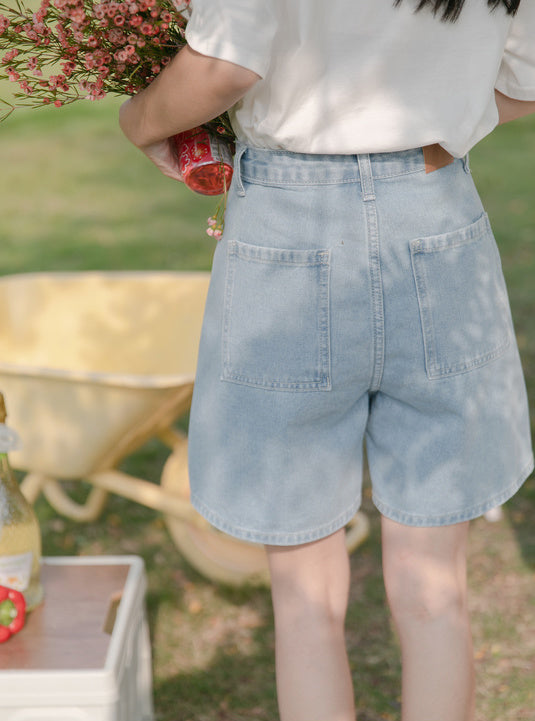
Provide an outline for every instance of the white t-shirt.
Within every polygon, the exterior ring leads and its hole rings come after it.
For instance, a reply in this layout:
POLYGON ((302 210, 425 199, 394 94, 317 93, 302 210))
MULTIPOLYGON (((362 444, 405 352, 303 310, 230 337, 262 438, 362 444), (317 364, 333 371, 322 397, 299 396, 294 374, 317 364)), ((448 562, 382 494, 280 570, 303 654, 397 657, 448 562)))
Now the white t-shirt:
POLYGON ((494 87, 512 98, 535 101, 535 0, 522 0, 516 17, 508 16, 502 6, 491 12, 485 0, 467 0, 457 23, 443 22, 427 10, 415 13, 416 0, 405 0, 396 8, 392 0, 192 0, 192 15, 186 30, 187 43, 199 53, 233 62, 256 72, 261 78, 230 113, 237 137, 250 145, 297 152, 346 154, 396 151, 438 143, 459 158, 497 125, 498 115, 494 98, 494 87))

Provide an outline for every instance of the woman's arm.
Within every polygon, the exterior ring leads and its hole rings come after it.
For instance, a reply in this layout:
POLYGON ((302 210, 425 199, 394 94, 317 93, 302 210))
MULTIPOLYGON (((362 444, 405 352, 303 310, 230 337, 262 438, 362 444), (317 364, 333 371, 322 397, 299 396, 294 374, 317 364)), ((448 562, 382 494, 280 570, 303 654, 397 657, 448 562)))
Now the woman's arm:
POLYGON ((516 100, 507 96, 496 90, 495 91, 496 104, 499 114, 499 125, 530 114, 535 113, 535 101, 526 101, 516 100))
POLYGON ((126 137, 152 160, 164 174, 176 179, 180 179, 175 153, 169 138, 178 133, 193 128, 214 118, 230 108, 252 87, 259 78, 257 74, 241 66, 222 60, 200 54, 186 45, 147 88, 125 102, 120 108, 119 123, 126 137))

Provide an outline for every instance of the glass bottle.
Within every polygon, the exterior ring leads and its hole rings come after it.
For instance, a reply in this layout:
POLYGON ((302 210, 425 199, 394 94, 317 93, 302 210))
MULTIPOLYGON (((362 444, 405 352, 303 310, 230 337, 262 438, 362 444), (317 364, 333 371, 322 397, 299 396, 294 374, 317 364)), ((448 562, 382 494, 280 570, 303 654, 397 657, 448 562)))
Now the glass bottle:
POLYGON ((18 436, 5 425, 6 413, 3 395, 0 392, 0 584, 21 591, 24 595, 28 611, 32 610, 43 599, 43 590, 40 580, 41 548, 41 536, 38 521, 33 509, 22 493, 11 469, 7 453, 18 445, 18 436))
POLYGON ((228 142, 203 128, 199 127, 174 136, 178 155, 180 170, 186 185, 195 192, 205 195, 221 195, 229 189, 233 173, 233 167, 232 154, 228 142))

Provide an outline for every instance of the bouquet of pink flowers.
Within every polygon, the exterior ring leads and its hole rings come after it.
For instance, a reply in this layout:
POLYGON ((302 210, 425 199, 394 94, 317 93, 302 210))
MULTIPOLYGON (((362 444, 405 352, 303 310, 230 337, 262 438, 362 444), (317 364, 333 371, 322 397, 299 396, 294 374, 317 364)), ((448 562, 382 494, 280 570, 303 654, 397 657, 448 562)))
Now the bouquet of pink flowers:
MULTIPOLYGON (((0 79, 7 79, 19 85, 13 101, 0 100, 7 109, 0 119, 5 120, 16 107, 62 106, 81 99, 98 100, 109 94, 134 95, 151 83, 185 43, 185 30, 189 16, 189 0, 127 0, 123 3, 112 0, 42 0, 38 11, 28 8, 19 0, 13 7, 0 0, 0 79)), ((225 169, 216 142, 232 143, 234 136, 226 113, 187 137, 182 135, 178 141, 184 145, 184 163, 194 164, 196 158, 216 156, 215 166, 220 165, 220 193, 225 191, 230 178, 227 150, 225 156, 225 169)), ((212 181, 212 187, 189 185, 199 192, 218 194, 212 181)), ((215 234, 213 221, 209 233, 215 234)))

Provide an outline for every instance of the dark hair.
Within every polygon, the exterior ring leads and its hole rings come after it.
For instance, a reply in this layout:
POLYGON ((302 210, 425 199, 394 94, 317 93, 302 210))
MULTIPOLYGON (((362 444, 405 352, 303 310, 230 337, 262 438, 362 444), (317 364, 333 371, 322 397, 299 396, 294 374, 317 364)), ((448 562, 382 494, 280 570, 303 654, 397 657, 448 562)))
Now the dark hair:
MULTIPOLYGON (((441 13, 441 20, 455 22, 458 18, 464 5, 465 0, 417 0, 418 4, 416 8, 417 12, 426 7, 430 8, 435 15, 441 13)), ((487 0, 487 4, 492 10, 496 9, 500 5, 505 7, 508 14, 515 14, 521 1, 519 0, 487 0)), ((393 0, 396 6, 400 4, 403 0, 393 0)))

